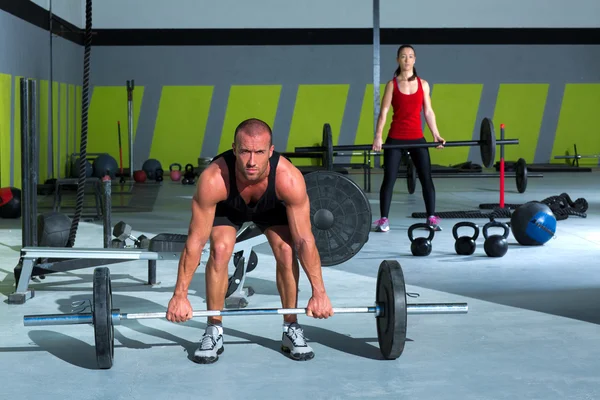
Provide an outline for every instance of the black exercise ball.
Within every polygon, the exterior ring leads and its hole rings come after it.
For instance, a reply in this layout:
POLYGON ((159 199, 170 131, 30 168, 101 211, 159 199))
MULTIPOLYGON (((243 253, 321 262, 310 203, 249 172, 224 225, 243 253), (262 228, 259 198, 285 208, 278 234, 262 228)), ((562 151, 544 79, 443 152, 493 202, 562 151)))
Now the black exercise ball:
POLYGON ((38 246, 43 247, 66 247, 71 226, 71 220, 67 215, 57 212, 49 212, 47 213, 38 215, 37 223, 38 233, 38 246))
POLYGON ((108 174, 112 178, 110 179, 115 179, 116 173, 120 170, 117 161, 113 157, 108 154, 101 154, 94 160, 93 165, 93 177, 101 178, 108 174))
MULTIPOLYGON (((73 164, 72 166, 71 177, 74 178, 78 178, 80 173, 79 170, 80 166, 79 164, 80 160, 78 157, 73 164)), ((86 169, 86 178, 92 177, 93 175, 94 169, 92 164, 87 158, 85 163, 86 169)))
POLYGON ((21 190, 17 188, 13 187, 6 187, 4 188, 0 188, 0 218, 12 219, 21 218, 21 190))
POLYGON ((158 160, 154 159, 148 159, 143 163, 142 170, 147 173, 146 174, 148 179, 151 180, 156 180, 157 176, 157 170, 161 169, 162 171, 162 166, 160 162, 158 160))
POLYGON ((516 209, 512 215, 511 220, 511 228, 513 235, 519 244, 531 246, 543 245, 555 235, 557 223, 556 217, 548 206, 540 202, 534 201, 523 204, 516 209))

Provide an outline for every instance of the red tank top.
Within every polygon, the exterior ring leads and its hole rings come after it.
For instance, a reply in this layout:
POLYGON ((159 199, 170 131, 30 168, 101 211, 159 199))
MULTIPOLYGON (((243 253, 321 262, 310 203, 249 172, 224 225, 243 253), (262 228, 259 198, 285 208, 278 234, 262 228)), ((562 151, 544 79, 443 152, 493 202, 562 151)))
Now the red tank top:
POLYGON ((396 77, 394 77, 393 82, 394 89, 391 103, 394 111, 393 116, 388 135, 392 139, 419 139, 423 137, 421 117, 421 112, 423 105, 424 94, 420 78, 417 76, 418 87, 416 92, 410 95, 401 93, 399 89, 396 77))

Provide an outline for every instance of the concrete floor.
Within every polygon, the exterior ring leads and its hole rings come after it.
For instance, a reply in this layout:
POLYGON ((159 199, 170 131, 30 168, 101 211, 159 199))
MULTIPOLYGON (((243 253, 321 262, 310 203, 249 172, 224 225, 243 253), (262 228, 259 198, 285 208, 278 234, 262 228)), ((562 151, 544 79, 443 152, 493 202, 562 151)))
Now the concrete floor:
MULTIPOLYGON (((115 327, 115 364, 111 370, 96 370, 93 329, 88 325, 23 327, 23 315, 71 312, 71 302, 90 298, 92 268, 52 275, 31 284, 37 295, 23 305, 6 305, 6 296, 13 291, 12 270, 18 259, 20 244, 20 221, 0 220, 0 295, 4 301, 0 303, 1 398, 122 399, 164 398, 329 399, 368 398, 385 399, 600 399, 600 270, 597 265, 600 251, 598 172, 570 174, 546 173, 544 179, 530 179, 527 193, 519 194, 508 184, 506 203, 521 203, 567 192, 574 199, 584 196, 590 204, 586 219, 574 217, 558 222, 557 238, 540 247, 520 247, 511 236, 508 254, 500 259, 485 257, 482 236, 475 254, 468 257, 455 255, 451 227, 460 220, 442 220, 443 231, 436 235, 430 257, 412 257, 406 232, 409 225, 418 221, 409 217, 412 212, 424 210, 419 184, 415 194, 407 195, 403 179, 398 181, 393 200, 390 233, 373 233, 360 253, 344 264, 322 269, 333 306, 373 305, 377 268, 383 259, 396 259, 402 264, 409 292, 420 294, 409 302, 469 302, 469 314, 408 316, 408 341, 402 357, 393 361, 381 361, 373 315, 338 315, 328 320, 314 320, 304 316, 299 318, 316 353, 315 359, 300 364, 280 354, 281 317, 258 316, 225 319, 225 351, 216 365, 197 365, 188 359, 206 325, 200 318, 181 325, 161 320, 126 321, 115 327)), ((145 261, 112 264, 113 304, 124 312, 165 311, 176 279, 177 261, 158 262, 158 286, 145 285, 147 274, 145 261)), ((186 233, 189 220, 189 198, 194 188, 164 181, 151 212, 114 212, 113 223, 123 219, 133 225, 134 234, 186 233)), ((478 204, 499 202, 496 179, 436 179, 438 211, 477 209, 478 204)), ((255 247, 260 263, 245 282, 256 290, 248 307, 280 307, 269 245, 255 247)), ((102 247, 101 223, 80 223, 76 247, 102 247)), ((204 271, 199 267, 189 292, 194 309, 204 309, 204 271)), ((300 307, 311 297, 305 275, 301 276, 300 307)), ((378 193, 369 193, 375 221, 379 216, 378 193)), ((379 189, 381 175, 373 175, 373 189, 379 189)), ((351 175, 361 186, 363 176, 351 175)), ((486 220, 474 220, 482 226, 486 220)))

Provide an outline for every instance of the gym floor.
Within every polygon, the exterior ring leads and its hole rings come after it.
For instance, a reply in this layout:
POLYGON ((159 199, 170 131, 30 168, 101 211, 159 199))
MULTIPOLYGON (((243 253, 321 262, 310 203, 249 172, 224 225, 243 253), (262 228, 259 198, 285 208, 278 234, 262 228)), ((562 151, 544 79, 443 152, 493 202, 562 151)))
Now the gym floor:
MULTIPOLYGON (((73 302, 90 299, 92 268, 51 275, 30 285, 37 294, 23 305, 7 305, 6 296, 14 290, 13 268, 17 262, 21 240, 20 221, 0 220, 0 286, 1 354, 2 398, 89 399, 199 398, 326 399, 368 398, 387 399, 600 399, 600 272, 597 261, 600 251, 598 172, 587 173, 546 173, 543 179, 531 179, 526 193, 520 194, 507 183, 506 203, 522 203, 566 192, 574 199, 584 197, 589 203, 587 218, 571 217, 558 223, 556 238, 539 247, 521 247, 509 236, 509 250, 504 258, 487 258, 480 235, 474 256, 457 256, 451 229, 458 219, 442 219, 443 231, 436 234, 430 257, 412 257, 406 228, 418 221, 410 217, 411 213, 424 211, 419 182, 415 194, 407 195, 404 180, 397 180, 392 206, 390 233, 372 233, 362 251, 344 264, 322 269, 333 306, 366 306, 374 303, 376 275, 381 260, 394 259, 401 263, 409 292, 420 294, 408 302, 468 302, 469 314, 447 315, 409 315, 406 347, 399 360, 381 361, 373 314, 337 315, 326 321, 299 316, 317 356, 309 362, 295 362, 280 352, 281 317, 255 316, 225 318, 225 351, 215 365, 197 365, 189 359, 206 325, 202 318, 176 325, 162 319, 123 322, 115 327, 115 363, 111 370, 96 370, 93 329, 90 325, 23 327, 25 314, 71 313, 73 302)), ((165 311, 176 279, 177 261, 158 262, 156 287, 146 286, 147 262, 139 261, 110 265, 114 306, 124 312, 165 311)), ((114 212, 113 223, 123 219, 133 226, 133 234, 187 233, 192 187, 165 181, 157 194, 152 212, 114 212)), ((497 179, 435 179, 438 211, 473 210, 481 203, 498 203, 497 179)), ((260 264, 245 281, 256 290, 247 307, 280 307, 274 272, 274 260, 267 243, 255 248, 260 264)), ((102 223, 80 223, 76 247, 102 247, 102 223)), ((188 295, 195 310, 205 309, 203 266, 198 269, 188 295)), ((382 175, 373 175, 373 193, 369 193, 374 220, 379 218, 378 190, 382 175)), ((299 306, 303 307, 310 296, 310 286, 302 273, 299 306)), ((362 187, 362 175, 351 175, 362 187)), ((486 220, 473 220, 482 226, 486 220)))

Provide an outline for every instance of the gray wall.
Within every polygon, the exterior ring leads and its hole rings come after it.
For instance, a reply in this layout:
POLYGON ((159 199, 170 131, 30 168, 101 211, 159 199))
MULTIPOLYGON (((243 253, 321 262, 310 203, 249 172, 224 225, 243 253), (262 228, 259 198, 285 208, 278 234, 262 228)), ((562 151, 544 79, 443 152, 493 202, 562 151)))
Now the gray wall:
MULTIPOLYGON (((12 15, 0 10, 0 69, 0 73, 12 75, 12 85, 11 104, 14 110, 15 90, 19 90, 19 86, 15 86, 15 76, 21 76, 38 80, 50 80, 50 33, 12 15)), ((52 38, 53 82, 82 85, 83 60, 83 47, 59 37, 52 38)), ((14 111, 11 111, 11 160, 15 160, 19 163, 11 162, 13 170, 10 175, 10 184, 20 186, 20 182, 15 182, 14 175, 14 168, 20 168, 20 155, 13 152, 15 140, 20 140, 20 132, 14 130, 14 111)), ((48 159, 49 163, 48 168, 52 168, 50 162, 50 153, 48 159)), ((58 121, 60 127, 66 121, 58 121)), ((49 135, 49 149, 52 149, 49 135)), ((49 133, 52 127, 49 120, 49 133)), ((2 171, 3 178, 6 172, 2 171)), ((59 92, 59 96, 64 94, 59 92)))
MULTIPOLYGON (((146 87, 138 123, 134 158, 140 162, 147 159, 163 85, 214 85, 214 93, 206 129, 207 135, 199 155, 214 156, 219 143, 231 84, 279 84, 283 87, 274 129, 279 132, 288 132, 298 84, 351 84, 338 143, 353 143, 366 84, 372 83, 372 46, 340 46, 160 47, 143 47, 94 47, 94 62, 92 70, 92 84, 97 85, 123 85, 127 79, 135 79, 137 85, 146 87)), ((550 85, 534 162, 549 162, 565 83, 600 83, 600 46, 544 46, 524 45, 518 46, 424 45, 416 47, 418 73, 432 84, 434 93, 436 83, 479 83, 484 85, 477 120, 493 115, 498 87, 502 83, 546 83, 550 85)), ((392 75, 395 68, 396 46, 381 46, 381 82, 385 83, 392 75)), ((284 148, 288 137, 279 136, 275 138, 275 147, 284 148)), ((480 159, 474 148, 469 158, 476 163, 480 159)), ((479 132, 473 131, 474 138, 479 132)))
MULTIPOLYGON (((94 23, 97 28, 111 29, 172 28, 372 28, 372 0, 248 0, 101 0, 94 3, 94 23)), ((552 28, 571 27, 600 27, 600 4, 599 0, 467 0, 453 1, 443 0, 417 0, 411 1, 379 0, 381 11, 381 27, 386 28, 428 28, 455 27, 462 28, 485 27, 529 28, 548 27, 552 28)))

